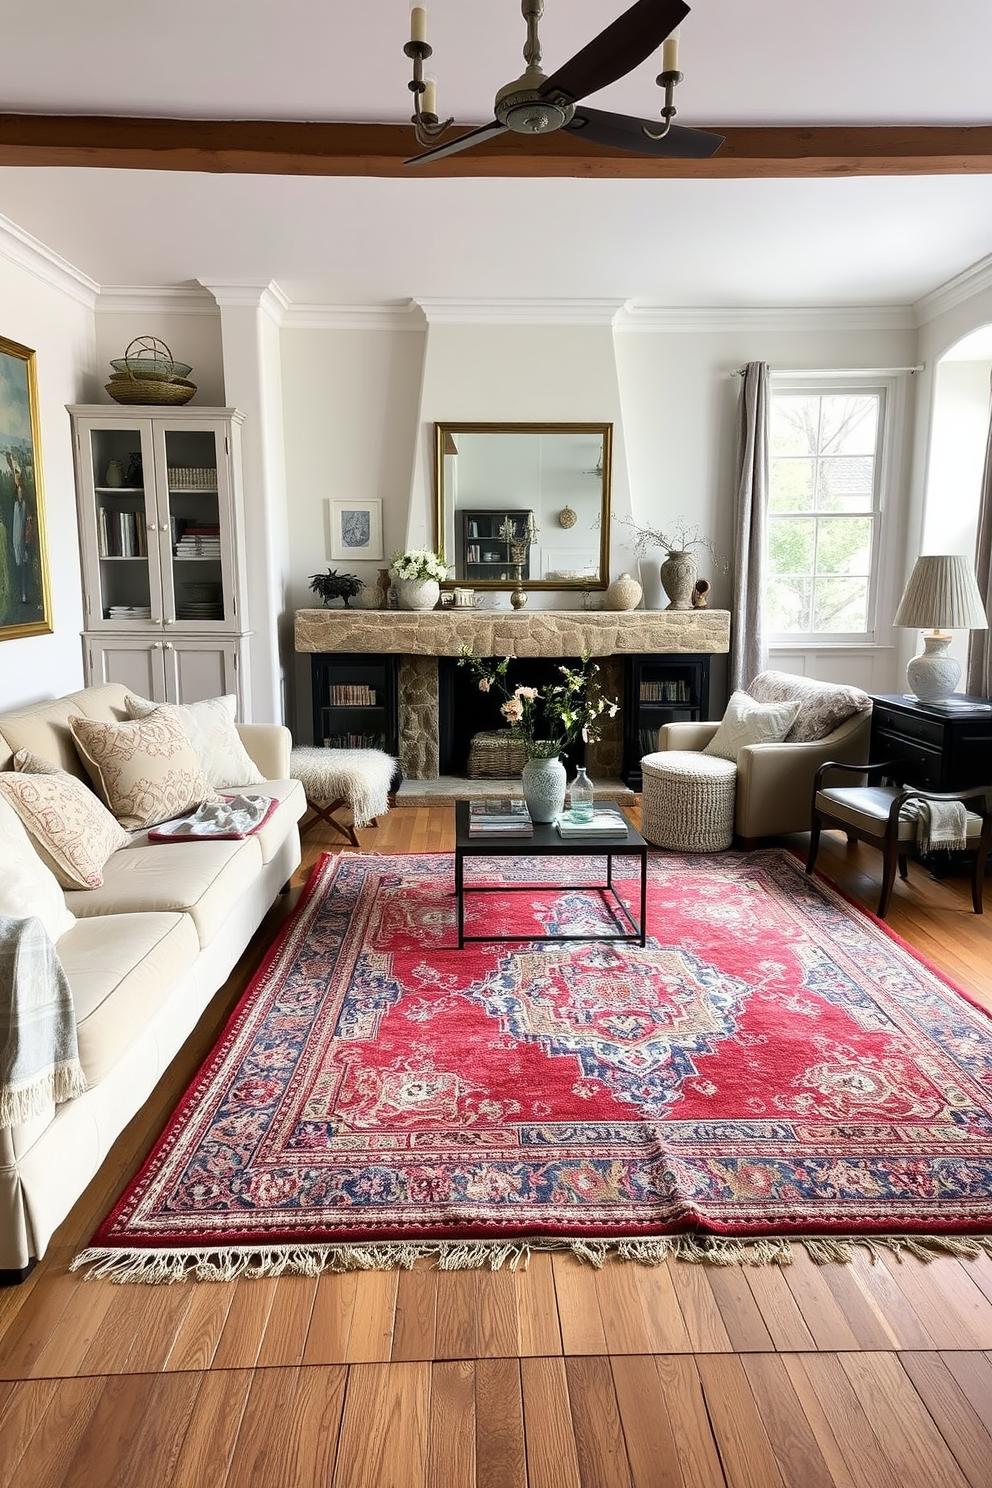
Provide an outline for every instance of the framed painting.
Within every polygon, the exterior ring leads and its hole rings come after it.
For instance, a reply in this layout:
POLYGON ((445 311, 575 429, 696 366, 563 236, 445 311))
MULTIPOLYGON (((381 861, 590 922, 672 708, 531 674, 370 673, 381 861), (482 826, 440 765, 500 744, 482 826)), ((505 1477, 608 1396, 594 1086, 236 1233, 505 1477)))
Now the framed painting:
POLYGON ((50 588, 44 510, 35 354, 31 349, 0 337, 0 641, 52 632, 50 588))
POLYGON ((335 560, 381 560, 383 556, 381 499, 359 500, 331 499, 329 503, 330 515, 330 559, 335 560))

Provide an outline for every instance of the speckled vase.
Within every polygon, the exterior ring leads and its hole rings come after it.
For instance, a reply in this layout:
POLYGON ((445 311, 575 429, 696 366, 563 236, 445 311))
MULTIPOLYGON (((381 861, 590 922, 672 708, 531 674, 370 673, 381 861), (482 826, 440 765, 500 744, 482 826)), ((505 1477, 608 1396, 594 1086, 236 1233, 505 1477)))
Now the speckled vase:
POLYGON ((676 610, 688 610, 692 608, 692 594, 697 578, 697 564, 691 552, 679 550, 669 552, 660 569, 661 582, 665 592, 669 598, 669 603, 666 608, 676 610))
POLYGON ((532 820, 537 823, 552 823, 564 808, 567 775, 565 767, 557 757, 529 759, 522 769, 522 789, 532 820))
POLYGON ((397 597, 398 608, 405 610, 418 611, 433 610, 437 604, 440 592, 439 582, 434 579, 394 579, 393 584, 397 597))

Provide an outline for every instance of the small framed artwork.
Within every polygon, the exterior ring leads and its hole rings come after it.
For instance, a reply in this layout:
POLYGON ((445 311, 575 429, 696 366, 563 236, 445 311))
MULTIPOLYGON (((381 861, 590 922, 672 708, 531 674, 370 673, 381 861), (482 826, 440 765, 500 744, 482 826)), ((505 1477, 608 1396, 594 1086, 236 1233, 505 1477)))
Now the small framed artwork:
POLYGON ((330 556, 332 560, 379 560, 383 558, 381 505, 381 499, 359 500, 331 499, 329 503, 330 525, 330 556))
POLYGON ((35 351, 0 336, 0 641, 52 632, 50 586, 43 495, 35 351))

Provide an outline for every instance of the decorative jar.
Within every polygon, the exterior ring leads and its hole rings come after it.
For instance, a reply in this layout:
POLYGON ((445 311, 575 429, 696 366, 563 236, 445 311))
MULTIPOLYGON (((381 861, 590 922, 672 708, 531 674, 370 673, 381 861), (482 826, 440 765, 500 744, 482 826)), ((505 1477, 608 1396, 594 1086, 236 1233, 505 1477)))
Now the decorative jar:
POLYGON ((397 578, 393 580, 392 586, 396 594, 398 608, 403 610, 418 611, 426 611, 434 609, 437 604, 440 593, 440 585, 436 579, 401 579, 397 578))
POLYGON ((523 767, 522 776, 522 789, 532 820, 536 823, 553 823, 563 810, 566 791, 566 769, 558 757, 531 757, 523 767))
POLYGON ((681 610, 690 610, 692 606, 692 596, 697 577, 697 565, 693 554, 686 550, 674 550, 669 552, 660 569, 660 575, 663 588, 669 599, 668 609, 681 610))

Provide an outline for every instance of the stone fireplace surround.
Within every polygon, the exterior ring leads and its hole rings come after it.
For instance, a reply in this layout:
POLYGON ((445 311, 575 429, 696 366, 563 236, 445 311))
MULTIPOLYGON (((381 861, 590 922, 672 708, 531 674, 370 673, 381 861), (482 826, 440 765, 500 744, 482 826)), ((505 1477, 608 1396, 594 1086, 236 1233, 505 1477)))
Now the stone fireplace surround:
MULTIPOLYGON (((722 610, 658 611, 458 611, 444 608, 425 612, 304 609, 295 612, 295 650, 299 653, 360 652, 399 655, 399 752, 401 769, 407 780, 433 781, 439 778, 439 704, 438 657, 456 657, 466 644, 480 657, 578 658, 585 652, 601 660, 601 683, 608 696, 623 698, 623 656, 632 654, 725 653, 729 650, 730 613, 722 610)), ((590 773, 619 775, 622 747, 622 720, 618 717, 599 743, 589 748, 590 773)))

